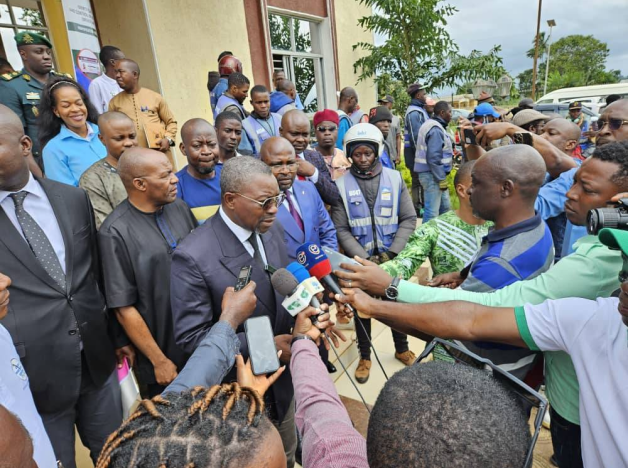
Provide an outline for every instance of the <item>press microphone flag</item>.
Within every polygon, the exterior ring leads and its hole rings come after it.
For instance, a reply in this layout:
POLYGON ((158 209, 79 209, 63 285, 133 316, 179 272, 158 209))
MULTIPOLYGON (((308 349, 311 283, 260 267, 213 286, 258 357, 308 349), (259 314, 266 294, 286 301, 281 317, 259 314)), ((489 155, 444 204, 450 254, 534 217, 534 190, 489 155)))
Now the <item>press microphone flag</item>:
POLYGON ((314 295, 312 302, 312 306, 316 308, 320 307, 316 294, 324 292, 324 288, 317 278, 310 276, 310 274, 303 266, 296 262, 291 262, 286 268, 295 278, 299 283, 305 287, 308 291, 314 295))
POLYGON ((281 268, 274 272, 271 278, 271 282, 275 290, 285 297, 282 303, 283 306, 293 317, 311 305, 316 308, 320 308, 320 304, 315 295, 319 292, 325 291, 316 278, 307 278, 305 282, 299 284, 297 280, 287 269, 281 268))

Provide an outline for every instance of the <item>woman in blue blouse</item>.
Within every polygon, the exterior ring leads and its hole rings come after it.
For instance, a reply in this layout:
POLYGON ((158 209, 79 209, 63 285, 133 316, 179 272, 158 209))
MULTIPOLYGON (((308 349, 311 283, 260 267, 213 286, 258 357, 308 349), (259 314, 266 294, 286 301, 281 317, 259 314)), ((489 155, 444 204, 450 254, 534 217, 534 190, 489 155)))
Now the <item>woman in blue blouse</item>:
POLYGON ((105 157, 107 153, 105 147, 98 138, 99 130, 96 124, 98 115, 82 88, 72 79, 65 77, 51 77, 42 91, 42 98, 39 105, 39 134, 41 143, 45 174, 47 178, 71 185, 78 186, 80 178, 84 171, 97 161, 105 157))

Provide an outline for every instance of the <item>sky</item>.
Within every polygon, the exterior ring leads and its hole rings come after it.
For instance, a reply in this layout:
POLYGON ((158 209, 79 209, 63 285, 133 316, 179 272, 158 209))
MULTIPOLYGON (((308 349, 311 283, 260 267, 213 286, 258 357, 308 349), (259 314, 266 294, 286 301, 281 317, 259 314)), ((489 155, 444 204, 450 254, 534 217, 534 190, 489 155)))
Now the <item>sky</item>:
MULTIPOLYGON (((446 0, 459 11, 449 18, 447 29, 453 40, 458 44, 461 53, 467 54, 474 49, 486 52, 496 45, 501 45, 502 49, 500 53, 505 67, 513 78, 522 71, 532 67, 532 60, 526 57, 526 51, 531 48, 536 32, 536 24, 538 5, 537 0, 446 0)), ((607 44, 610 50, 606 69, 619 69, 624 76, 628 75, 628 35, 625 30, 628 19, 628 0, 544 0, 542 5, 541 22, 541 31, 548 32, 547 20, 554 19, 557 25, 552 29, 552 42, 564 36, 575 34, 591 35, 607 44)))

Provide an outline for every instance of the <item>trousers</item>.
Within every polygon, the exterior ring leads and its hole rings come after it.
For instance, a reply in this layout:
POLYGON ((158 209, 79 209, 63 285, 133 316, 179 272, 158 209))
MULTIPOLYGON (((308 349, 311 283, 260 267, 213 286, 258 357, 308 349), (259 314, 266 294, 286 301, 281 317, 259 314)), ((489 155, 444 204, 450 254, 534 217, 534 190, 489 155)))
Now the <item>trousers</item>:
MULTIPOLYGON (((371 351, 369 341, 371 338, 371 319, 364 319, 356 316, 355 319, 360 321, 364 327, 360 326, 360 324, 356 323, 356 331, 359 349, 361 358, 370 360, 370 355, 371 351)), ((392 329, 391 329, 396 352, 401 353, 408 351, 409 347, 407 335, 392 329)))
POLYGON ((423 189, 424 197, 424 207, 423 224, 438 216, 450 210, 450 200, 448 190, 441 190, 439 187, 439 183, 431 172, 418 173, 420 183, 423 189))
POLYGON ((555 458, 559 468, 583 468, 581 448, 581 429, 579 425, 571 423, 562 417, 550 406, 550 414, 551 422, 550 429, 555 458))
POLYGON ((271 417, 271 421, 278 431, 280 435, 285 451, 287 462, 287 468, 294 468, 296 462, 295 457, 297 446, 297 434, 295 420, 295 401, 293 399, 287 412, 283 420, 280 423, 271 417))
POLYGON ((107 438, 113 432, 122 424, 122 408, 120 388, 116 372, 114 372, 101 387, 95 387, 83 357, 82 362, 81 387, 78 397, 72 406, 55 413, 45 413, 40 415, 56 456, 62 463, 65 468, 76 468, 75 455, 75 424, 82 443, 89 449, 91 459, 95 464, 107 438))

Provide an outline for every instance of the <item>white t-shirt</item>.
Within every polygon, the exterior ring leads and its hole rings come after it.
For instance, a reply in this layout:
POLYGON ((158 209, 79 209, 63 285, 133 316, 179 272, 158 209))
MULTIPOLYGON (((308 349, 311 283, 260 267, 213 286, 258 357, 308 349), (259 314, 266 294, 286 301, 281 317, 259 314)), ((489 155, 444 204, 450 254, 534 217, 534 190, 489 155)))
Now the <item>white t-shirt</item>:
POLYGON ((548 301, 536 306, 525 305, 525 319, 522 318, 522 308, 516 310, 517 321, 521 335, 531 349, 539 349, 543 351, 564 351, 571 355, 580 386, 580 413, 583 461, 586 468, 628 467, 628 443, 626 439, 628 432, 628 330, 617 309, 618 298, 600 298, 596 301, 574 298, 548 301))
POLYGON ((111 78, 104 74, 103 74, 92 81, 89 87, 89 94, 90 100, 100 114, 108 111, 108 106, 111 99, 122 91, 116 80, 111 78))
POLYGON ((34 459, 39 468, 54 468, 58 465, 52 447, 34 403, 29 384, 29 380, 13 344, 13 340, 4 326, 0 325, 0 403, 20 419, 32 438, 34 446, 34 459))

